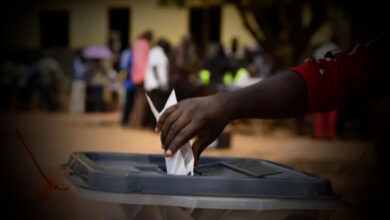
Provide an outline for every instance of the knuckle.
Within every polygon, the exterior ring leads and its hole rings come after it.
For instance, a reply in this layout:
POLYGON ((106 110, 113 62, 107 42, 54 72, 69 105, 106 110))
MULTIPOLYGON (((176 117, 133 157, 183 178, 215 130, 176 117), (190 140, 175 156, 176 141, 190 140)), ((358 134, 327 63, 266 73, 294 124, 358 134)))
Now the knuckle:
POLYGON ((179 145, 185 140, 185 136, 182 134, 180 134, 176 136, 175 141, 174 139, 172 143, 176 144, 174 145, 179 145))
POLYGON ((165 111, 170 112, 171 112, 175 111, 178 107, 177 103, 176 105, 174 105, 170 107, 165 111))
POLYGON ((166 121, 168 124, 172 124, 173 123, 173 119, 170 117, 166 119, 166 121))
POLYGON ((170 129, 170 132, 175 133, 178 131, 178 127, 177 123, 176 123, 172 125, 170 129))
POLYGON ((171 143, 170 147, 171 146, 170 148, 174 151, 176 152, 179 148, 180 146, 180 142, 176 140, 175 140, 171 143))
POLYGON ((184 132, 180 132, 178 135, 178 139, 181 140, 186 139, 188 136, 188 131, 182 131, 184 132))

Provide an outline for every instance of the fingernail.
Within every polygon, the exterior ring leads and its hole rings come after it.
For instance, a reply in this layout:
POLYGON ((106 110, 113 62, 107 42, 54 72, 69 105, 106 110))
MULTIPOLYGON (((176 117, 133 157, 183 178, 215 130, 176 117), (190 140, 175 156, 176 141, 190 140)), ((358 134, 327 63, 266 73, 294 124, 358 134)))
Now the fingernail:
POLYGON ((165 152, 165 156, 170 157, 172 155, 172 151, 169 149, 165 152))

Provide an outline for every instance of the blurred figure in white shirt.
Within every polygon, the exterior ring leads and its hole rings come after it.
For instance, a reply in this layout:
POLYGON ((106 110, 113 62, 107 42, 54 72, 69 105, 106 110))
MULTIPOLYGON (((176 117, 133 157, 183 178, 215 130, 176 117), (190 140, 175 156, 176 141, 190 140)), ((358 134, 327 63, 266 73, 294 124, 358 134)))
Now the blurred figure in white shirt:
MULTIPOLYGON (((148 57, 148 62, 147 67, 144 84, 144 88, 151 98, 157 109, 160 110, 163 108, 167 98, 169 94, 169 66, 170 44, 164 39, 160 39, 154 47, 150 51, 148 57)), ((153 115, 149 112, 148 112, 145 123, 148 126, 153 126, 154 122, 153 115)))
POLYGON ((157 108, 163 107, 158 105, 157 102, 165 103, 166 100, 163 98, 167 95, 169 87, 169 60, 170 46, 168 42, 164 39, 160 39, 154 47, 150 50, 148 58, 148 62, 144 85, 145 90, 151 97, 158 107, 157 108))

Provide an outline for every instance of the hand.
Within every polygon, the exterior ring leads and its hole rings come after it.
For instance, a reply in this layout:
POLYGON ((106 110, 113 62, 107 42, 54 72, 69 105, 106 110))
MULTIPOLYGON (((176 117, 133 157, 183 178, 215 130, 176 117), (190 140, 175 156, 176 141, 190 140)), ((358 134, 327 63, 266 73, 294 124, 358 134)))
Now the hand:
POLYGON ((227 96, 223 93, 210 96, 188 99, 182 101, 175 105, 168 108, 160 118, 157 124, 157 128, 161 131, 161 140, 165 150, 165 156, 169 157, 176 153, 182 146, 192 138, 196 137, 195 141, 192 147, 195 158, 195 163, 197 163, 199 157, 203 150, 212 142, 216 139, 230 120, 231 116, 227 100, 227 96))

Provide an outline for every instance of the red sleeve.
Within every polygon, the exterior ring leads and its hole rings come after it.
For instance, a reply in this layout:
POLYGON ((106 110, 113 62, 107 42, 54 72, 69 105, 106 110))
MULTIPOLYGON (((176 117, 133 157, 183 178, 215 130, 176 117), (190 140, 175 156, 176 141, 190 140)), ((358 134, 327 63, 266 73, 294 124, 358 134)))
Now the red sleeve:
POLYGON ((377 67, 375 60, 377 46, 373 46, 372 43, 365 45, 357 45, 348 53, 344 53, 340 51, 332 51, 327 53, 324 59, 312 58, 308 59, 303 64, 291 69, 301 75, 305 81, 307 86, 307 112, 326 112, 347 104, 364 100, 368 94, 367 90, 376 78, 377 67))

